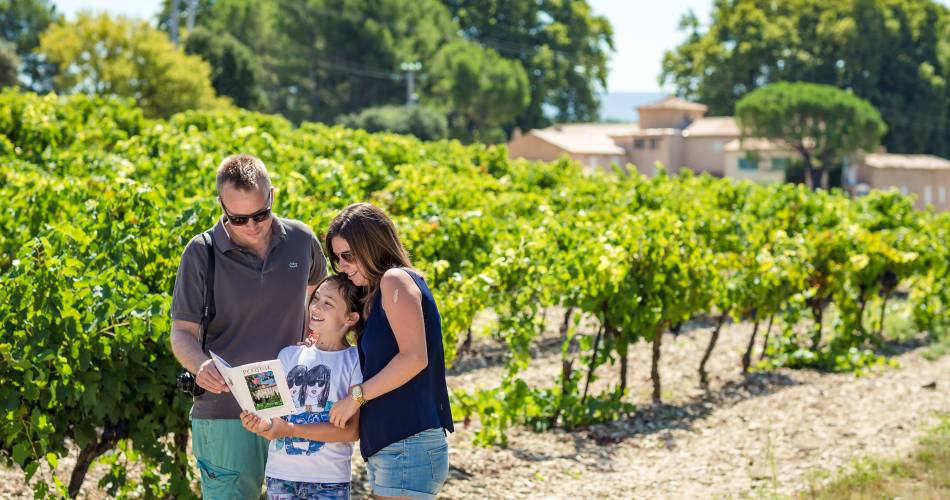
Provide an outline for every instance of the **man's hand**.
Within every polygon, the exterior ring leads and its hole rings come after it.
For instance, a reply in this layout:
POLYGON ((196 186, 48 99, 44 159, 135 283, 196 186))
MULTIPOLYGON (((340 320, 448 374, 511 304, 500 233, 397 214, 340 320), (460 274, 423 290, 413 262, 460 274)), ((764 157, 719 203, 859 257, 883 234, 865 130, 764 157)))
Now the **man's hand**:
POLYGON ((201 364, 196 374, 196 381, 199 386, 210 392, 217 394, 224 392, 229 392, 229 388, 217 369, 212 359, 209 359, 201 364))
POLYGON ((319 339, 319 334, 315 332, 310 331, 299 345, 303 345, 307 347, 313 347, 319 339))

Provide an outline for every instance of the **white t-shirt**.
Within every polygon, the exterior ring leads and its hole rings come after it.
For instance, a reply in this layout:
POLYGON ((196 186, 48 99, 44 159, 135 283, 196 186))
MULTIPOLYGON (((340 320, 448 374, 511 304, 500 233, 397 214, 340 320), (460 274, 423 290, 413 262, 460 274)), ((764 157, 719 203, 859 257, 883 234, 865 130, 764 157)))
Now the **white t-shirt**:
MULTIPOLYGON (((285 348, 278 355, 287 376, 289 387, 298 412, 284 418, 288 421, 297 424, 329 422, 329 411, 333 403, 347 397, 350 386, 363 382, 357 349, 353 347, 339 351, 323 351, 316 348, 293 345, 285 348)), ((351 460, 354 443, 344 442, 327 443, 297 438, 273 439, 269 445, 265 476, 273 478, 299 482, 336 483, 350 482, 351 478, 351 460)))

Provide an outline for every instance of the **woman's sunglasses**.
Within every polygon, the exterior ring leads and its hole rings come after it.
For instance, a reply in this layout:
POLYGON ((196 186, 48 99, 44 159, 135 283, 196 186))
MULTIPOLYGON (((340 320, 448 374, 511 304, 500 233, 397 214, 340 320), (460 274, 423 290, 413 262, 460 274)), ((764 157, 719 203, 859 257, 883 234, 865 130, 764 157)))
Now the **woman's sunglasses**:
POLYGON ((345 251, 338 254, 335 254, 338 260, 347 263, 355 263, 355 259, 351 251, 345 251))
POLYGON ((263 222, 269 218, 271 214, 271 206, 273 195, 271 191, 267 205, 264 209, 249 215, 231 215, 219 196, 219 202, 229 223, 235 226, 242 226, 247 224, 252 219, 257 223, 263 222))

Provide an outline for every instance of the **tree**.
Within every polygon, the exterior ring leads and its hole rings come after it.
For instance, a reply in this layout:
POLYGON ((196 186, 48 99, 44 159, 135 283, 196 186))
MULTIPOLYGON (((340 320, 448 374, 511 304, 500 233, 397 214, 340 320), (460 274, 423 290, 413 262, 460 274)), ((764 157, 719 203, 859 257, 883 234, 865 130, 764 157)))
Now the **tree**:
POLYGON ((367 108, 358 113, 338 117, 336 122, 347 127, 361 129, 371 132, 387 132, 413 135, 423 140, 439 140, 448 137, 448 125, 445 115, 435 110, 420 106, 382 106, 378 107, 367 108))
POLYGON ((218 95, 230 97, 236 105, 247 109, 258 110, 266 108, 266 97, 263 91, 264 71, 258 58, 245 46, 227 32, 213 33, 204 27, 196 27, 187 37, 184 48, 186 53, 197 55, 210 64, 212 71, 211 82, 218 95))
POLYGON ((687 38, 678 46, 664 55, 661 83, 674 85, 677 95, 700 101, 709 106, 711 114, 732 114, 735 103, 748 92, 776 81, 804 81, 827 84, 850 90, 879 109, 891 129, 882 141, 889 151, 950 155, 950 142, 945 140, 950 127, 950 10, 933 0, 790 0, 779 2, 768 0, 716 0, 707 29, 703 29, 695 15, 689 13, 680 21, 687 38))
POLYGON ((810 186, 814 189, 822 186, 822 174, 841 162, 849 154, 860 151, 870 151, 876 148, 887 128, 882 120, 878 111, 868 102, 833 86, 799 82, 778 82, 750 92, 736 104, 736 114, 743 136, 764 138, 784 144, 798 152, 802 159, 810 186))
POLYGON ((25 87, 38 92, 44 92, 50 89, 53 67, 45 63, 42 58, 33 51, 39 44, 39 35, 60 18, 54 5, 47 0, 0 0, 0 37, 14 44, 15 48, 15 53, 22 64, 22 73, 25 78, 25 87))
POLYGON ((408 61, 422 61, 424 69, 440 46, 455 37, 457 29, 444 6, 434 0, 407 2, 396 0, 279 0, 276 31, 279 35, 275 70, 280 81, 272 98, 275 110, 296 121, 304 120, 331 121, 338 115, 356 112, 366 107, 402 103, 405 98, 405 84, 399 71, 400 63, 408 61))
POLYGON ((551 122, 544 110, 549 105, 558 111, 554 119, 561 121, 591 121, 597 119, 599 106, 598 93, 606 88, 608 51, 613 50, 613 29, 605 17, 593 15, 587 1, 537 0, 444 0, 446 4, 460 26, 465 37, 497 51, 505 57, 519 61, 527 73, 530 85, 530 102, 510 125, 528 129, 546 126, 551 122))
POLYGON ((519 62, 502 58, 493 50, 484 48, 475 43, 460 39, 445 45, 434 58, 429 73, 432 83, 430 100, 444 107, 449 113, 454 137, 485 142, 504 142, 505 136, 500 127, 514 118, 527 106, 530 100, 528 77, 519 62))
POLYGON ((17 72, 19 65, 19 59, 16 54, 14 45, 0 41, 0 87, 15 86, 18 82, 17 72))
MULTIPOLYGON (((247 47, 262 60, 273 50, 274 38, 273 28, 275 23, 277 1, 273 0, 252 1, 248 0, 195 0, 194 5, 194 28, 202 27, 213 33, 227 33, 247 47)), ((162 31, 170 32, 172 0, 162 0, 163 7, 158 16, 158 26, 162 31)), ((187 25, 188 15, 180 15, 178 30, 185 37, 189 36, 187 25)), ((185 8, 186 12, 190 12, 192 0, 179 0, 179 9, 185 8)))
POLYGON ((54 79, 54 88, 59 92, 68 93, 111 94, 135 98, 148 116, 166 116, 188 109, 203 109, 222 105, 223 101, 216 98, 210 82, 210 67, 197 56, 187 55, 172 45, 165 34, 150 27, 144 22, 120 18, 114 19, 105 14, 95 15, 81 12, 74 21, 57 23, 42 35, 38 51, 49 61, 58 65, 61 70, 54 79))

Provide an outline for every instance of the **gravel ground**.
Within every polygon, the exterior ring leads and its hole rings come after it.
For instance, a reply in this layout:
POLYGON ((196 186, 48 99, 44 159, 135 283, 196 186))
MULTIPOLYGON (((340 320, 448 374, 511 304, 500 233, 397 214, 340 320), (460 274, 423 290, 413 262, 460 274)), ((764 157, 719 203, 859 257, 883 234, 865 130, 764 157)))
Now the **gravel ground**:
MULTIPOLYGON (((629 354, 631 401, 639 406, 637 412, 625 420, 571 432, 557 430, 539 434, 518 427, 510 432, 508 448, 483 448, 471 445, 473 428, 459 428, 450 437, 451 474, 440 499, 522 498, 733 498, 754 491, 788 494, 804 488, 815 470, 835 470, 862 456, 892 457, 909 449, 938 412, 950 412, 950 356, 929 363, 914 349, 896 357, 900 367, 863 377, 786 369, 743 376, 739 373, 740 359, 751 328, 748 324, 726 325, 708 366, 712 381, 708 391, 698 390, 696 370, 709 336, 709 328, 697 324, 678 337, 666 336, 661 365, 664 405, 650 405, 650 346, 645 343, 634 345, 629 354)), ((476 354, 459 360, 449 374, 450 387, 492 386, 501 377, 500 351, 486 342, 476 343, 476 354)), ((551 383, 560 369, 559 345, 553 336, 542 342, 524 379, 530 383, 551 383)), ((18 470, 0 469, 0 498, 32 498, 18 470)), ((80 497, 105 498, 105 494, 94 486, 105 470, 96 466, 87 479, 80 497)), ((354 498, 363 497, 364 466, 358 456, 354 460, 354 498)), ((64 478, 72 461, 64 458, 56 474, 64 478)), ((616 367, 605 367, 600 373, 605 379, 617 373, 616 367)), ((37 480, 50 480, 49 470, 41 470, 37 480)))

